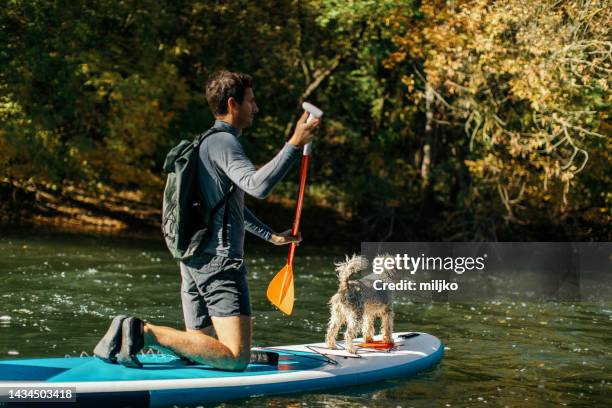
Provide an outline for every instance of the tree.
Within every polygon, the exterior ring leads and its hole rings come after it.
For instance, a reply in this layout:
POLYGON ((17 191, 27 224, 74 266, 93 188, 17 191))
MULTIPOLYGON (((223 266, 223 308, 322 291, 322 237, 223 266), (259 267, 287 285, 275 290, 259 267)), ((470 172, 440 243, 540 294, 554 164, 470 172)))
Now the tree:
MULTIPOLYGON (((461 123, 469 142, 469 157, 465 161, 473 180, 472 203, 483 211, 490 211, 489 203, 478 204, 495 190, 510 222, 525 223, 535 213, 552 219, 569 212, 568 197, 571 186, 585 195, 585 185, 578 180, 579 174, 594 170, 600 158, 610 158, 609 128, 606 124, 609 115, 612 48, 609 33, 609 23, 612 11, 606 1, 530 2, 512 1, 492 3, 482 0, 456 2, 424 1, 418 13, 410 16, 395 15, 389 24, 397 34, 394 40, 399 49, 389 58, 388 65, 405 70, 404 82, 411 87, 419 81, 426 81, 422 88, 413 90, 411 96, 417 100, 423 97, 423 87, 432 86, 441 109, 438 120, 461 123), (598 157, 590 168, 589 157, 598 157)), ((611 208, 610 198, 599 196, 594 203, 599 208, 611 208)), ((610 185, 610 177, 605 175, 600 185, 610 185)), ((581 199, 577 197, 574 208, 581 205, 581 199)))

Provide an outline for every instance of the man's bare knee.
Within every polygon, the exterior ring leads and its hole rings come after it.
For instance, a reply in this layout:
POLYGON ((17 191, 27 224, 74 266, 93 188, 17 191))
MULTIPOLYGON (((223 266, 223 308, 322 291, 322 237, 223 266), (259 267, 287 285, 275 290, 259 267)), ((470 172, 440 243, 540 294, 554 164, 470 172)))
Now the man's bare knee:
POLYGON ((212 320, 220 342, 228 349, 230 356, 223 362, 226 369, 234 371, 243 371, 247 366, 250 359, 251 331, 251 316, 216 317, 212 316, 212 320))
POLYGON ((247 358, 240 356, 228 362, 228 367, 227 369, 231 371, 244 371, 247 367, 249 363, 250 357, 250 356, 247 358))

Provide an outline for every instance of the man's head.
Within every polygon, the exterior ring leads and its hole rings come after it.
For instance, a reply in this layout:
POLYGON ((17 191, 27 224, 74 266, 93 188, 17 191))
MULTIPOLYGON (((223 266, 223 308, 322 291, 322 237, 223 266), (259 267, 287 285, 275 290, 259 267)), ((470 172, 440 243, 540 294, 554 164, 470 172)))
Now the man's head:
POLYGON ((250 126, 258 109, 254 99, 252 78, 249 75, 222 70, 214 73, 209 77, 206 86, 206 99, 215 118, 227 121, 237 128, 242 129, 250 126))

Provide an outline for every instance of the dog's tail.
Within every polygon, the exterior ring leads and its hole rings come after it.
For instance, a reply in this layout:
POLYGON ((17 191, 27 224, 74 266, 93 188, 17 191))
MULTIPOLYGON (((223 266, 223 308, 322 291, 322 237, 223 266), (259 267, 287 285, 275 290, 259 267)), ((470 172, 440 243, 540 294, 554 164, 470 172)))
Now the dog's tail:
POLYGON ((339 289, 344 290, 348 289, 348 282, 351 276, 358 273, 367 268, 368 263, 367 259, 363 256, 354 254, 351 258, 347 255, 344 262, 335 263, 336 268, 335 269, 338 276, 339 282, 339 289))

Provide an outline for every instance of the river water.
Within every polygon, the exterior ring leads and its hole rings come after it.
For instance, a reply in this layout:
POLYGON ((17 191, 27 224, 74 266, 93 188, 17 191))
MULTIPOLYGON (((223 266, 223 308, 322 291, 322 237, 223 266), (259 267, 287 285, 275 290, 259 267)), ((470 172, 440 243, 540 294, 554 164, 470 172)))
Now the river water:
MULTIPOLYGON (((402 297, 395 302, 395 331, 424 331, 441 338, 446 346, 445 358, 439 366, 413 378, 320 393, 296 394, 279 397, 261 397, 227 403, 221 406, 286 407, 460 407, 485 406, 532 407, 565 406, 577 407, 612 406, 612 303, 579 303, 494 301, 473 303, 412 302, 402 297)), ((160 241, 152 239, 53 233, 36 230, 0 230, 0 359, 90 354, 99 337, 104 333, 112 316, 126 312, 160 324, 182 328, 182 317, 179 293, 180 285, 178 268, 160 241)), ((266 284, 286 262, 286 248, 260 246, 247 248, 247 264, 254 317, 254 346, 266 346, 323 341, 328 315, 327 302, 337 288, 333 262, 344 256, 342 248, 312 248, 306 243, 298 249, 294 267, 296 278, 296 300, 293 317, 284 317, 269 304, 265 296, 266 284)))

